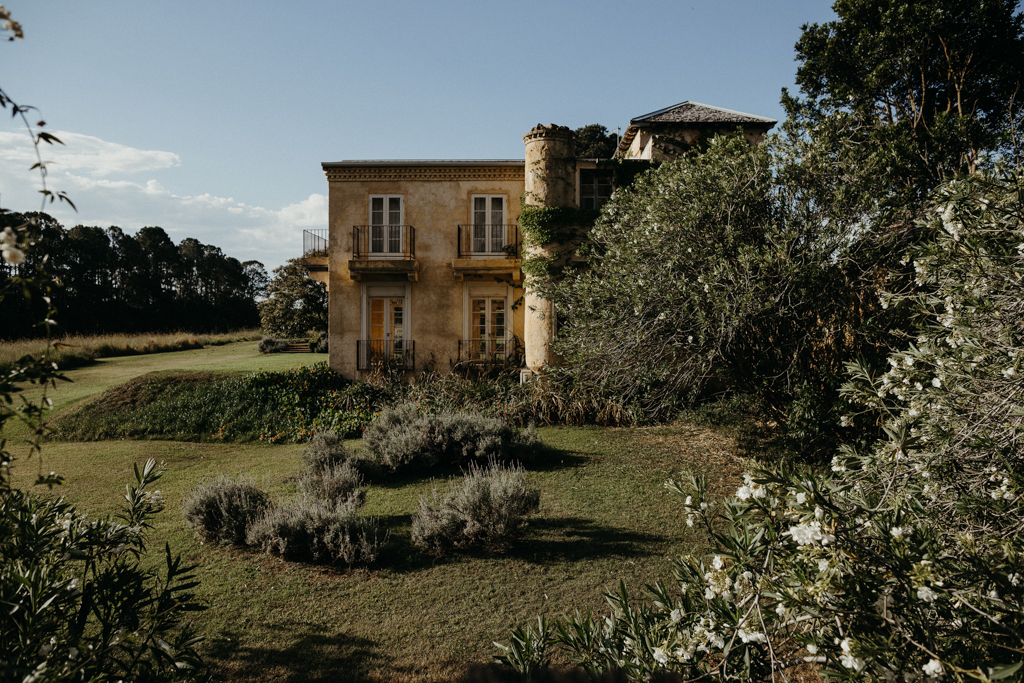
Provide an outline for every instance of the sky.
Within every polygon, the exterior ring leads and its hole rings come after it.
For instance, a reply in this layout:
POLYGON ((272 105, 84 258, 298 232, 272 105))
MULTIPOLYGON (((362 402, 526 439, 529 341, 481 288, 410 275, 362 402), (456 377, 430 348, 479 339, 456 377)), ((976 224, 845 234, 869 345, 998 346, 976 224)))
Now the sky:
MULTIPOLYGON (((49 189, 66 192, 78 209, 51 203, 45 208, 64 225, 118 226, 131 234, 143 226, 162 226, 176 243, 191 236, 240 260, 260 260, 269 270, 301 255, 302 229, 327 228, 327 184, 320 162, 353 159, 522 159, 522 136, 539 122, 578 127, 593 123, 624 130, 631 118, 688 100, 783 120, 781 89, 795 90, 795 46, 803 24, 835 19, 827 0, 642 0, 623 2, 560 0, 511 2, 419 0, 236 2, 225 0, 142 2, 135 0, 3 0, 24 31, 25 40, 0 43, 0 86, 14 101, 36 107, 31 116, 66 144, 45 147, 49 189)), ((39 175, 27 170, 36 161, 25 128, 9 117, 0 119, 0 207, 16 211, 40 210, 39 175)))

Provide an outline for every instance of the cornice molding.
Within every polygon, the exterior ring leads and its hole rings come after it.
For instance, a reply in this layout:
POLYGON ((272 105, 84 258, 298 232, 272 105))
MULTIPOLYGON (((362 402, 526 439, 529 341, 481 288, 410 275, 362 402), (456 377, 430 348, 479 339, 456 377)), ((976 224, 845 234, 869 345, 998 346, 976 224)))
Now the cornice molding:
POLYGON ((463 167, 424 167, 408 166, 404 167, 380 166, 363 168, 343 167, 324 167, 324 172, 329 182, 409 181, 492 181, 523 180, 525 175, 523 166, 463 167))

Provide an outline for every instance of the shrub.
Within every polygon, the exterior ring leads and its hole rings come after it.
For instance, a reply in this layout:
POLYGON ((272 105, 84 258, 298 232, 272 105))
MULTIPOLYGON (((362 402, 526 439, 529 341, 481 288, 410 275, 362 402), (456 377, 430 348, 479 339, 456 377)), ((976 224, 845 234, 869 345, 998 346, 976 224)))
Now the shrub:
POLYGON ((532 429, 521 430, 499 420, 472 413, 451 413, 427 414, 411 403, 381 411, 377 421, 365 429, 363 437, 365 446, 386 466, 392 470, 440 465, 447 466, 459 465, 472 461, 524 459, 532 455, 539 445, 540 441, 532 429))
POLYGON ((247 538, 248 544, 291 561, 322 562, 328 563, 343 562, 348 565, 374 563, 386 543, 387 535, 381 536, 375 520, 359 516, 353 506, 335 506, 325 501, 302 496, 295 504, 271 508, 250 526, 247 538))
POLYGON ((853 379, 842 388, 851 414, 841 416, 842 426, 856 419, 883 425, 878 439, 866 449, 842 448, 826 472, 763 469, 750 474, 725 507, 707 500, 705 484, 698 479, 688 491, 670 481, 670 489, 683 496, 685 520, 705 525, 720 546, 706 558, 686 557, 677 562, 675 586, 656 585, 650 592, 653 604, 633 600, 624 586, 608 597, 613 611, 607 620, 578 616, 556 625, 548 634, 520 632, 513 639, 538 641, 506 652, 505 661, 524 672, 544 663, 547 641, 558 641, 589 672, 623 668, 631 680, 642 681, 668 669, 686 679, 767 680, 802 661, 822 666, 822 675, 833 680, 911 681, 1020 680, 1024 642, 1024 471, 1021 448, 1024 420, 1020 405, 1024 352, 1024 174, 1008 179, 975 177, 947 184, 936 194, 930 220, 918 227, 929 240, 908 255, 917 274, 912 290, 883 294, 881 305, 905 304, 916 309, 918 324, 914 341, 891 355, 883 372, 859 362, 848 365, 853 379))
POLYGON ((187 524, 207 540, 226 545, 242 546, 246 544, 246 532, 254 520, 262 516, 272 505, 268 495, 244 478, 234 479, 221 475, 215 480, 201 482, 199 486, 192 489, 183 506, 183 516, 187 524))
POLYGON ((264 337, 257 345, 258 351, 263 354, 278 353, 282 352, 288 348, 288 341, 278 339, 271 337, 264 337))
POLYGON ((342 464, 333 464, 314 469, 306 467, 299 479, 299 490, 303 497, 324 502, 335 507, 350 507, 355 509, 361 506, 365 499, 365 493, 362 488, 363 478, 352 462, 346 462, 342 464))
POLYGON ((336 433, 329 431, 317 431, 309 441, 303 451, 303 463, 307 470, 318 471, 334 466, 343 464, 350 458, 342 439, 336 433))
POLYGON ((430 552, 442 554, 452 549, 475 545, 491 546, 504 543, 518 536, 526 525, 524 516, 539 509, 540 490, 527 488, 525 473, 521 466, 516 465, 507 467, 492 461, 485 469, 472 462, 462 479, 450 479, 447 491, 442 500, 435 489, 432 501, 420 498, 419 510, 412 518, 412 539, 414 544, 430 552))

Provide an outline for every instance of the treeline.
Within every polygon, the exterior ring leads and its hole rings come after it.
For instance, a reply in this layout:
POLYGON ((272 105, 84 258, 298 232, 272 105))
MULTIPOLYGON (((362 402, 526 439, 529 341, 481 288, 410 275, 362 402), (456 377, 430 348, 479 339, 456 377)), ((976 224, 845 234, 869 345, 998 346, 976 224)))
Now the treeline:
MULTIPOLYGON (((262 262, 239 260, 225 255, 220 248, 187 237, 176 245, 161 227, 143 227, 133 236, 116 227, 103 228, 78 225, 68 230, 46 213, 0 213, 0 230, 30 222, 34 242, 45 244, 45 249, 28 251, 26 263, 16 266, 0 261, 0 288, 18 287, 18 280, 41 268, 54 277, 59 286, 50 296, 56 311, 57 332, 82 334, 169 331, 214 332, 260 326, 256 300, 265 291, 269 279, 262 262)), ((38 336, 40 315, 46 313, 45 303, 37 298, 7 296, 0 303, 0 338, 11 339, 38 336)))

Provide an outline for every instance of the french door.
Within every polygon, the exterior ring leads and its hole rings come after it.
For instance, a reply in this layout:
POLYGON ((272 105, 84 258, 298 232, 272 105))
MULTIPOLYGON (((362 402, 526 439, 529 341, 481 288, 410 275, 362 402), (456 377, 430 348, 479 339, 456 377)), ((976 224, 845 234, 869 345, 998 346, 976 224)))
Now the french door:
POLYGON ((470 333, 469 346, 470 360, 484 361, 488 360, 505 361, 508 351, 506 306, 507 302, 505 297, 471 297, 469 314, 470 318, 469 333, 470 333))
POLYGON ((370 197, 370 224, 369 251, 371 256, 385 257, 403 254, 403 230, 404 216, 403 197, 399 195, 378 195, 370 197))

